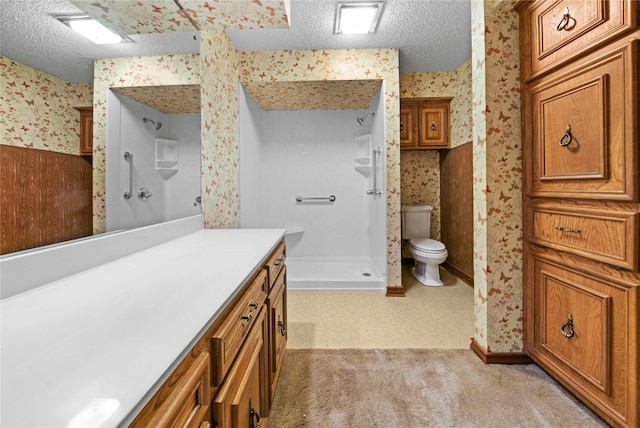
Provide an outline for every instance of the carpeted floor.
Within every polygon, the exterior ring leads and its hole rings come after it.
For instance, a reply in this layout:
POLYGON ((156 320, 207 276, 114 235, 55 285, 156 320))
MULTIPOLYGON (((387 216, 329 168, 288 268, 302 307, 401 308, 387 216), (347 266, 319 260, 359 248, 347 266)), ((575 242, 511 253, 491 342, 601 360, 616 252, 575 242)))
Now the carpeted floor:
POLYGON ((375 427, 394 428, 433 427, 582 427, 580 428, 608 426, 535 365, 486 365, 470 350, 415 349, 287 349, 269 421, 269 428, 320 427, 345 428, 375 427))

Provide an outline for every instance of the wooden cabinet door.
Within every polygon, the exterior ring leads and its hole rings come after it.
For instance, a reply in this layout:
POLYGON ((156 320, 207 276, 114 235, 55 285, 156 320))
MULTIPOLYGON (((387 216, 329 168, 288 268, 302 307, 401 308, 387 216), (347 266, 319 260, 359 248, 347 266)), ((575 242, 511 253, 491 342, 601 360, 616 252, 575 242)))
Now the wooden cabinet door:
POLYGON ((427 147, 448 147, 448 142, 446 126, 446 110, 444 106, 424 107, 419 107, 419 114, 420 122, 419 126, 420 132, 419 145, 427 147))
POLYGON ((547 79, 531 89, 525 99, 531 105, 533 122, 531 132, 525 132, 525 150, 526 177, 530 177, 527 196, 617 200, 630 201, 637 200, 636 158, 634 145, 638 135, 634 118, 637 113, 637 86, 632 83, 637 73, 638 42, 634 42, 578 65, 560 79, 547 79))
POLYGON ((280 275, 269 298, 270 314, 269 318, 270 322, 269 335, 271 341, 269 365, 270 369, 270 399, 273 400, 277 383, 284 358, 287 340, 287 311, 286 288, 286 268, 280 275))
POLYGON ((262 307, 248 336, 213 400, 213 413, 214 425, 227 428, 243 428, 256 427, 259 419, 268 419, 268 415, 261 410, 268 409, 268 393, 263 386, 266 375, 262 362, 264 357, 263 335, 266 309, 262 307))
POLYGON ((583 400, 599 408, 599 413, 604 414, 614 425, 627 426, 637 426, 637 405, 630 406, 631 401, 637 400, 637 385, 632 380, 638 366, 638 343, 635 331, 638 320, 638 279, 622 272, 612 275, 606 266, 557 253, 550 250, 537 250, 529 256, 527 274, 529 287, 525 292, 525 303, 528 308, 525 348, 528 354, 583 400))
POLYGON ((414 147, 417 145, 414 136, 414 108, 400 108, 400 148, 414 147))
POLYGON ((93 139, 93 111, 91 107, 85 108, 76 108, 80 113, 80 154, 84 156, 92 156, 93 153, 92 149, 93 139))

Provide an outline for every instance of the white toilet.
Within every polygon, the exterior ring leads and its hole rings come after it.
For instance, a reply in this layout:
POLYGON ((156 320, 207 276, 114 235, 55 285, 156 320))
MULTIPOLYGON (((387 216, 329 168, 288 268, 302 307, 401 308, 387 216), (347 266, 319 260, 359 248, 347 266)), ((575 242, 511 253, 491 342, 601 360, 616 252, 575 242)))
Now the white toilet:
POLYGON ((427 204, 422 206, 402 206, 402 217, 401 221, 402 231, 402 239, 409 240, 410 250, 414 260, 415 264, 411 271, 415 278, 421 283, 428 286, 442 286, 443 282, 440 280, 439 269, 439 265, 445 261, 448 255, 445 245, 441 242, 436 240, 430 239, 430 223, 432 207, 427 204))

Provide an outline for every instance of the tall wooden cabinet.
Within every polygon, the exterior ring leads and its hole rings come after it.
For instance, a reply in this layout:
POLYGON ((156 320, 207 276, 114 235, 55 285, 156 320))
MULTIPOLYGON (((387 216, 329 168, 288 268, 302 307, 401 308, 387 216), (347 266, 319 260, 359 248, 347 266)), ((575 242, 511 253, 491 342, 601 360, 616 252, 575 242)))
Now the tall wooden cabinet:
POLYGON ((530 357, 613 426, 636 426, 640 424, 639 388, 640 296, 639 250, 640 234, 639 125, 640 3, 634 0, 536 0, 519 2, 521 55, 523 156, 524 166, 524 273, 525 350, 530 357))

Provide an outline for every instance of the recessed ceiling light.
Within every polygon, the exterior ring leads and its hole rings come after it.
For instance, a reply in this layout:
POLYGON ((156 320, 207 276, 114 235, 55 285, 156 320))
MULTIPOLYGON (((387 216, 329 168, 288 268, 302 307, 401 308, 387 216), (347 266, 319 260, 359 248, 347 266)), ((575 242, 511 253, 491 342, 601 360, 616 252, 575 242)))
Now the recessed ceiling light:
POLYGON ((88 39, 97 44, 114 44, 118 43, 131 42, 129 38, 118 35, 114 33, 87 15, 53 15, 53 17, 88 39))
POLYGON ((334 34, 366 34, 375 32, 382 13, 384 5, 384 1, 376 1, 374 2, 339 2, 336 6, 336 10, 334 34))

